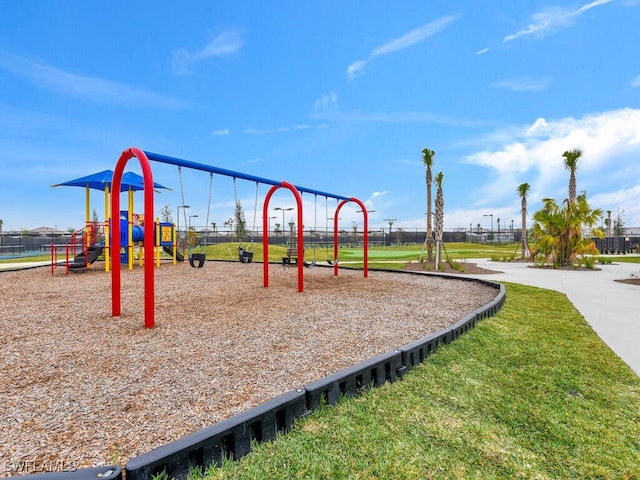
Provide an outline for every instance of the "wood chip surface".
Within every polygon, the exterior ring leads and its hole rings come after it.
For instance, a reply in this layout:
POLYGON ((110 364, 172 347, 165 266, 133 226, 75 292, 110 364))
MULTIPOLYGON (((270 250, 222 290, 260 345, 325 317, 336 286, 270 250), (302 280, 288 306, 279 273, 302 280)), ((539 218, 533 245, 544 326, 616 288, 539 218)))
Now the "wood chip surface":
POLYGON ((124 463, 133 457, 211 425, 324 376, 402 346, 452 324, 493 299, 497 290, 471 282, 438 278, 434 276, 370 271, 368 279, 359 271, 341 269, 337 278, 329 267, 305 269, 305 293, 297 292, 297 268, 271 265, 269 288, 263 288, 263 264, 208 262, 202 269, 191 268, 187 262, 175 266, 167 262, 155 270, 156 328, 144 328, 143 268, 122 269, 122 316, 111 317, 111 275, 97 262, 89 272, 65 275, 62 267, 53 275, 48 267, 0 274, 0 477, 36 472, 124 463))

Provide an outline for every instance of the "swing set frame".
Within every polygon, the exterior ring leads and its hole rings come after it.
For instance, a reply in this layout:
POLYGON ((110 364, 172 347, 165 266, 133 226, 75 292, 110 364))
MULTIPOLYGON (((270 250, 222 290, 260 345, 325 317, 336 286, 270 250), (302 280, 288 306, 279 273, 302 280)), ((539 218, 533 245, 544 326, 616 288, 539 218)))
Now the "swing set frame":
MULTIPOLYGON (((153 218, 154 204, 153 176, 150 162, 153 161, 222 175, 266 184, 271 186, 265 197, 263 206, 263 283, 265 288, 269 286, 269 263, 268 259, 269 233, 268 229, 269 203, 272 196, 278 189, 283 188, 290 190, 295 198, 297 209, 297 241, 298 251, 304 251, 303 208, 301 192, 337 199, 338 204, 334 213, 334 275, 338 275, 338 263, 335 261, 338 257, 338 224, 339 212, 344 205, 350 202, 356 203, 362 211, 364 224, 364 251, 363 276, 368 278, 368 216, 366 207, 360 199, 325 192, 295 185, 285 181, 278 181, 200 163, 190 161, 142 150, 136 147, 132 147, 123 151, 116 164, 112 181, 113 192, 119 192, 125 167, 129 160, 135 157, 139 161, 143 175, 144 189, 144 218, 153 218)), ((144 316, 144 324, 148 329, 155 326, 155 301, 154 268, 153 262, 144 262, 144 316)), ((119 255, 118 248, 110 251, 112 259, 112 316, 121 316, 121 270, 119 261, 113 261, 115 255, 119 255)), ((154 246, 153 229, 145 229, 143 241, 145 258, 153 258, 154 246)), ((297 266, 298 272, 298 292, 304 292, 304 261, 299 261, 297 266)), ((120 211, 120 195, 111 195, 111 211, 120 211)), ((120 222, 114 222, 112 229, 113 238, 120 238, 120 222)))

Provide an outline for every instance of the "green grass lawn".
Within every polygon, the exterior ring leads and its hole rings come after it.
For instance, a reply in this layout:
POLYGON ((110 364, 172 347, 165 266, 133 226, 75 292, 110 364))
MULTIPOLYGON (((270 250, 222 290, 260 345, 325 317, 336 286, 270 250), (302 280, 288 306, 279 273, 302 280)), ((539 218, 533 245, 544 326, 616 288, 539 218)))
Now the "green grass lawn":
POLYGON ((356 398, 343 400, 336 406, 323 408, 296 423, 291 431, 270 443, 259 445, 246 458, 207 470, 207 479, 303 479, 346 478, 369 479, 387 478, 400 479, 640 479, 640 380, 595 334, 562 293, 508 283, 506 304, 495 317, 482 322, 455 342, 440 349, 423 364, 411 370, 402 381, 371 390, 356 398))

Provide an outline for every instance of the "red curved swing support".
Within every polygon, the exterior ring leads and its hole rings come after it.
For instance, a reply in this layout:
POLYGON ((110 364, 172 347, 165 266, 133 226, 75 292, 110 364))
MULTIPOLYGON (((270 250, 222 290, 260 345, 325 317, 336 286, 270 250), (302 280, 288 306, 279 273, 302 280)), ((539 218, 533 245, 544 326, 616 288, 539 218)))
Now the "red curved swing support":
MULTIPOLYGON (((131 158, 136 157, 140 163, 143 175, 144 218, 154 219, 154 202, 153 177, 149 159, 165 163, 188 166, 188 167, 212 172, 216 171, 220 173, 264 182, 273 185, 265 197, 263 208, 264 287, 269 287, 268 234, 269 202, 274 192, 280 188, 288 188, 296 199, 298 232, 297 244, 299 253, 304 251, 304 243, 302 198, 297 187, 290 183, 283 181, 279 183, 239 173, 151 153, 146 153, 137 147, 132 147, 122 152, 114 171, 111 191, 117 193, 111 195, 111 212, 120 212, 120 189, 125 166, 131 158)), ((144 257, 149 260, 144 262, 144 324, 148 329, 155 326, 155 305, 154 262, 150 260, 154 258, 154 228, 145 228, 143 240, 144 246, 144 257)), ((121 316, 121 279, 120 248, 110 248, 112 288, 112 316, 121 316)), ((338 214, 343 205, 352 200, 360 206, 364 219, 364 276, 368 277, 368 218, 366 208, 360 200, 354 198, 336 197, 343 199, 337 207, 334 217, 334 258, 338 257, 338 214)), ((298 273, 298 292, 304 292, 304 259, 297 261, 298 273)), ((119 240, 121 231, 120 221, 113 221, 111 227, 111 237, 119 240)), ((334 274, 338 275, 337 263, 334 267, 334 274)), ((302 190, 317 193, 312 190, 302 190)))
MULTIPOLYGON (((148 219, 154 219, 154 203, 153 178, 149 160, 144 152, 136 147, 132 147, 122 152, 114 171, 112 183, 111 212, 120 212, 120 189, 125 166, 130 159, 135 157, 139 160, 143 174, 144 188, 144 217, 148 219)), ((154 327, 154 309, 155 305, 154 278, 154 232, 154 228, 145 228, 143 240, 144 244, 144 305, 144 325, 148 328, 154 327)), ((112 316, 119 316, 121 312, 121 279, 120 248, 111 248, 110 252, 112 268, 112 316)), ((112 221, 111 232, 112 238, 120 239, 120 223, 117 219, 112 221)))
POLYGON ((334 216, 334 267, 334 276, 338 275, 339 266, 337 261, 339 252, 339 244, 338 225, 339 213, 341 209, 346 203, 355 202, 360 208, 363 214, 363 225, 364 230, 363 235, 363 266, 364 278, 368 277, 368 215, 366 207, 359 199, 352 197, 348 200, 343 200, 337 205, 334 216))
MULTIPOLYGON (((268 223, 269 213, 269 202, 274 192, 280 188, 287 188, 292 192, 295 198, 297 207, 297 223, 298 227, 297 246, 298 252, 304 252, 304 240, 302 228, 303 223, 302 200, 300 193, 294 185, 284 181, 279 184, 272 186, 265 197, 263 205, 263 267, 264 287, 269 287, 269 274, 268 247, 269 243, 268 239, 269 233, 268 223)), ((299 258, 297 262, 298 284, 298 292, 304 292, 304 263, 303 258, 299 258)))

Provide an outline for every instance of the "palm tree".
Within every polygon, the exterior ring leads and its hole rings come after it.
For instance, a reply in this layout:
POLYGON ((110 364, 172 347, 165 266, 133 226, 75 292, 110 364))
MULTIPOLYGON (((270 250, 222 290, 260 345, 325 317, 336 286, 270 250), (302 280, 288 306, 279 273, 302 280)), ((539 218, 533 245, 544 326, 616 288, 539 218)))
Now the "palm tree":
POLYGON ((572 266, 577 256, 584 253, 596 253, 595 245, 590 237, 583 237, 582 232, 583 227, 589 227, 593 236, 601 238, 605 235, 601 228, 595 228, 602 213, 601 209, 591 209, 587 201, 585 191, 578 196, 572 205, 566 200, 562 209, 554 199, 549 198, 543 199, 544 207, 533 215, 535 221, 532 231, 532 238, 536 241, 535 246, 536 252, 546 255, 546 261, 556 266, 572 266))
POLYGON ((562 156, 564 157, 564 164, 565 168, 569 170, 570 174, 568 192, 568 199, 570 204, 573 204, 575 201, 577 192, 576 189, 576 178, 575 174, 578 164, 579 159, 582 155, 582 151, 579 149, 574 149, 569 151, 565 151, 562 156))
POLYGON ((521 259, 524 260, 529 257, 529 250, 527 240, 527 227, 526 223, 527 219, 527 196, 531 186, 527 183, 523 183, 517 187, 517 191, 520 196, 521 200, 521 219, 522 223, 521 230, 521 242, 522 246, 521 253, 521 259))
POLYGON ((444 204, 443 189, 443 173, 439 172, 434 179, 437 187, 437 191, 435 203, 435 226, 436 248, 435 268, 438 269, 439 265, 441 247, 442 243, 443 231, 444 204))
POLYGON ((432 167, 435 161, 435 156, 436 152, 427 148, 422 150, 423 156, 423 163, 426 168, 426 173, 425 177, 426 181, 426 189, 427 231, 426 235, 427 251, 427 262, 433 262, 433 242, 432 219, 432 167))

